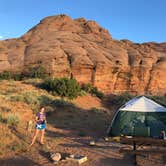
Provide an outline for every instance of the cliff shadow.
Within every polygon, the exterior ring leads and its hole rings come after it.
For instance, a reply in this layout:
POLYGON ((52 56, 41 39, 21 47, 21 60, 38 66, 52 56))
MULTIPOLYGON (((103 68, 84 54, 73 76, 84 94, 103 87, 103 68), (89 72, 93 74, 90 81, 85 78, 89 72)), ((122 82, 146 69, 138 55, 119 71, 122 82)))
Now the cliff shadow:
MULTIPOLYGON (((40 97, 40 101, 42 105, 45 105, 47 113, 47 120, 48 122, 52 127, 59 128, 67 130, 73 130, 77 132, 78 136, 88 136, 86 135, 93 136, 98 136, 105 135, 108 124, 110 118, 107 112, 102 110, 96 109, 95 108, 88 110, 80 108, 75 105, 69 101, 67 101, 63 99, 53 99, 45 95, 41 96, 40 97)), ((50 132, 50 135, 54 135, 51 131, 47 131, 50 132)), ((58 135, 58 133, 55 134, 58 135)))

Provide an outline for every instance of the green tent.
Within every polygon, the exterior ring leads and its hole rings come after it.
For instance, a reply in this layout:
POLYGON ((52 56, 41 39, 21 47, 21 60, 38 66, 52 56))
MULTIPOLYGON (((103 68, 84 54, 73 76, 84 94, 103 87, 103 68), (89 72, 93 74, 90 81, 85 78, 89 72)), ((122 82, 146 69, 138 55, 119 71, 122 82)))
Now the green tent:
POLYGON ((108 129, 108 135, 111 136, 119 136, 123 135, 132 136, 140 136, 155 137, 159 137, 161 131, 165 131, 166 133, 166 108, 151 100, 143 96, 141 97, 136 97, 129 101, 120 108, 117 112, 113 119, 111 124, 108 129))

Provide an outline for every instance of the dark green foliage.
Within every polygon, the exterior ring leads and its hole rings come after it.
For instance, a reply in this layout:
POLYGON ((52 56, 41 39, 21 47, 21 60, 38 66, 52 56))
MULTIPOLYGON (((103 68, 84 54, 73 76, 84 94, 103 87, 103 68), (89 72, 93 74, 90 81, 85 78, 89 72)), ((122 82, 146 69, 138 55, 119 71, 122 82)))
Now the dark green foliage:
POLYGON ((124 93, 122 93, 122 94, 111 97, 111 101, 110 101, 113 105, 120 106, 121 106, 134 97, 135 97, 135 96, 126 92, 124 93))
POLYGON ((104 94, 100 91, 96 88, 98 87, 94 87, 90 84, 83 84, 81 88, 83 90, 86 92, 91 94, 95 96, 100 98, 101 100, 104 96, 104 94))
POLYGON ((100 91, 95 87, 93 87, 91 91, 92 95, 94 95, 99 98, 102 99, 103 99, 104 95, 105 94, 100 91))
POLYGON ((43 78, 41 79, 48 77, 48 75, 45 68, 44 67, 40 65, 40 66, 33 67, 29 68, 29 70, 27 76, 27 77, 34 78, 43 78))
POLYGON ((15 74, 9 71, 2 71, 4 72, 0 73, 0 80, 7 80, 14 79, 16 81, 21 81, 24 77, 24 75, 20 73, 15 74))
POLYGON ((47 77, 48 77, 48 75, 44 67, 42 66, 36 66, 38 67, 33 67, 29 68, 28 72, 23 74, 24 73, 13 73, 9 71, 4 71, 1 73, 0 74, 0 80, 7 80, 14 79, 16 81, 20 81, 24 79, 22 78, 39 78, 43 79, 47 77))
POLYGON ((0 115, 0 122, 4 123, 3 122, 3 118, 1 114, 0 115))
POLYGON ((10 71, 2 71, 4 72, 0 73, 0 79, 3 80, 8 80, 12 78, 12 76, 10 71))
POLYGON ((79 95, 80 89, 80 87, 78 83, 75 79, 61 78, 57 78, 53 79, 49 79, 45 80, 43 84, 42 83, 42 87, 48 91, 52 92, 53 95, 62 97, 66 97, 70 99, 74 99, 75 98, 79 95))
POLYGON ((13 74, 12 77, 15 81, 19 81, 23 80, 24 76, 25 75, 21 74, 17 73, 19 74, 13 74))
POLYGON ((90 84, 85 84, 80 87, 78 83, 75 79, 62 78, 58 78, 52 79, 50 78, 46 80, 42 83, 41 87, 45 89, 50 92, 52 92, 53 95, 57 96, 66 97, 70 99, 76 98, 77 96, 81 94, 81 91, 83 91, 91 94, 100 98, 101 100, 104 96, 105 95, 101 92, 95 87, 94 87, 90 84))
POLYGON ((93 87, 91 84, 83 84, 81 88, 83 90, 88 93, 91 93, 91 91, 93 87))

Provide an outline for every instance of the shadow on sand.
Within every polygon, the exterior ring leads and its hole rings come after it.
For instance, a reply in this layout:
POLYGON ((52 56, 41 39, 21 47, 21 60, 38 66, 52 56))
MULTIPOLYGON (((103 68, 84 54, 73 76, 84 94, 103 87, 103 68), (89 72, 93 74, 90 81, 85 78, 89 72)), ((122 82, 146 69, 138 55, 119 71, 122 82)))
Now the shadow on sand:
POLYGON ((40 165, 39 164, 35 162, 30 159, 27 158, 23 156, 19 156, 19 157, 10 158, 6 159, 1 159, 0 162, 0 166, 42 166, 40 165))
POLYGON ((126 155, 121 159, 113 158, 109 157, 111 158, 107 158, 101 159, 101 161, 102 165, 100 166, 135 166, 133 158, 131 155, 126 155))
MULTIPOLYGON (((53 99, 45 95, 41 95, 39 99, 41 104, 46 106, 47 114, 47 119, 48 123, 54 127, 58 128, 62 128, 66 130, 74 130, 78 132, 78 134, 83 135, 87 135, 92 134, 93 137, 93 135, 100 136, 105 135, 108 125, 110 121, 110 116, 105 112, 101 110, 97 109, 86 110, 78 107, 72 103, 68 101, 61 99, 53 99)), ((52 133, 50 132, 50 135, 55 135, 52 133)))

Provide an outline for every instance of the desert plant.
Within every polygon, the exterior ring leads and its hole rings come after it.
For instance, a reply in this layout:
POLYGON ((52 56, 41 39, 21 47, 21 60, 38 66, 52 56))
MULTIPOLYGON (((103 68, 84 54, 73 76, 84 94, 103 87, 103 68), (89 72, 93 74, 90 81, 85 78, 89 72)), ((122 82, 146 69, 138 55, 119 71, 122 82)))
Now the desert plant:
POLYGON ((91 91, 93 87, 92 85, 88 83, 89 84, 83 84, 81 87, 81 89, 88 93, 91 93, 91 91))
POLYGON ((14 127, 18 126, 18 125, 20 121, 19 116, 16 114, 9 114, 7 118, 7 124, 11 126, 16 126, 14 127))
POLYGON ((111 98, 111 101, 110 101, 113 105, 120 106, 124 104, 128 101, 134 97, 135 97, 135 96, 127 92, 125 92, 119 95, 117 95, 111 98))
POLYGON ((24 76, 23 74, 19 73, 15 74, 13 74, 12 77, 15 81, 19 81, 23 80, 24 76))
POLYGON ((3 118, 1 114, 0 115, 0 122, 3 123, 3 118))
POLYGON ((45 68, 42 66, 41 65, 34 67, 30 67, 28 72, 27 76, 33 78, 41 78, 42 79, 48 77, 48 75, 45 68))
POLYGON ((81 89, 88 93, 89 93, 101 99, 104 97, 104 93, 103 93, 96 88, 98 87, 94 87, 90 84, 83 84, 81 87, 81 89))
POLYGON ((81 89, 80 93, 79 91, 79 96, 86 96, 87 94, 87 92, 81 89))
POLYGON ((10 96, 10 101, 14 101, 15 103, 15 101, 20 102, 24 102, 24 97, 21 95, 12 95, 14 96, 10 96))
POLYGON ((50 92, 52 92, 53 95, 62 97, 66 97, 70 99, 72 99, 76 98, 79 94, 80 90, 80 87, 78 83, 75 79, 61 78, 50 79, 52 78, 45 80, 42 85, 43 88, 50 92))
POLYGON ((92 95, 94 95, 99 98, 102 99, 104 98, 104 93, 103 93, 100 91, 95 87, 94 88, 93 87, 91 91, 92 95))
POLYGON ((10 71, 5 71, 7 70, 3 71, 4 72, 0 73, 0 79, 3 80, 8 80, 12 78, 12 75, 10 71))
POLYGON ((21 81, 24 77, 24 75, 20 73, 18 73, 16 74, 9 71, 5 71, 7 70, 3 71, 0 75, 0 79, 3 80, 7 80, 14 79, 16 81, 21 81))
POLYGON ((30 105, 39 105, 40 104, 38 98, 38 96, 33 92, 26 92, 22 94, 23 98, 24 98, 24 102, 30 105))

